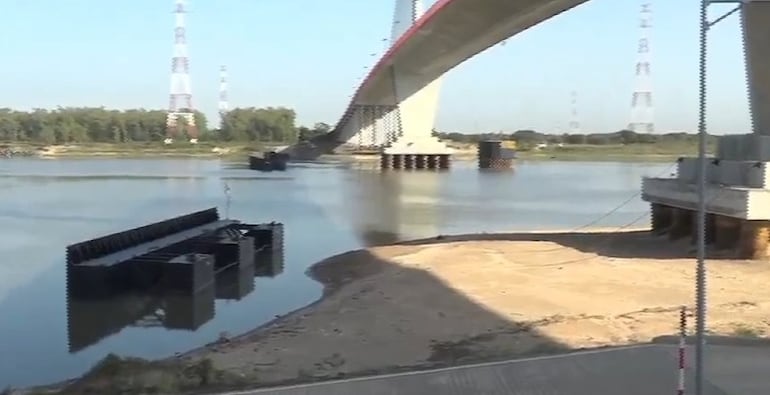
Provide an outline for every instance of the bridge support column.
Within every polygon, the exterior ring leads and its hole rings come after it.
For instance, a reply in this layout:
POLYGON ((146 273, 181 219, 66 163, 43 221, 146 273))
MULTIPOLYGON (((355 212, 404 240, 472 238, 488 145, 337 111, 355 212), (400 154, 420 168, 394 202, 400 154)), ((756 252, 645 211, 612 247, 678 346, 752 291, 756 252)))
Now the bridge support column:
POLYGON ((756 1, 743 4, 741 12, 744 48, 750 108, 754 134, 762 136, 770 136, 770 71, 770 44, 770 3, 756 1))
MULTIPOLYGON (((706 166, 706 243, 714 243, 719 250, 732 250, 737 258, 754 259, 767 259, 770 246, 770 208, 764 203, 770 199, 770 45, 770 1, 752 1, 741 4, 741 16, 747 81, 753 134, 720 136, 716 158, 706 166)), ((696 158, 679 158, 676 179, 662 178, 644 178, 642 199, 653 203, 653 231, 662 226, 661 209, 655 207, 662 205, 677 206, 673 210, 672 226, 668 232, 672 239, 683 237, 687 233, 692 234, 696 228, 692 222, 696 216, 698 197, 696 183, 699 177, 699 166, 696 158), (685 229, 690 221, 689 232, 685 229)))
MULTIPOLYGON (((400 123, 400 134, 383 152, 384 157, 416 156, 414 168, 421 169, 448 168, 450 155, 454 151, 432 134, 438 107, 441 79, 436 80, 423 87, 415 89, 414 87, 419 85, 412 76, 406 73, 391 68, 393 81, 395 98, 398 103, 398 112, 400 123)), ((389 161, 385 158, 383 164, 389 161)))

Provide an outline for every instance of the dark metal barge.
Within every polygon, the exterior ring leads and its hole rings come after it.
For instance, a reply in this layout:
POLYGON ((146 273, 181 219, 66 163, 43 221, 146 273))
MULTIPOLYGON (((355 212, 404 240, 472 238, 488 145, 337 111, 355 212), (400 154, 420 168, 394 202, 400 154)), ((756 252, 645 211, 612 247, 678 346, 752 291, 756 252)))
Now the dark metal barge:
POLYGON ((478 169, 489 169, 502 170, 511 169, 516 158, 516 151, 512 149, 503 147, 503 141, 493 140, 487 140, 478 142, 478 169))
POLYGON ((280 153, 272 151, 267 151, 262 154, 251 154, 249 157, 249 168, 253 170, 264 171, 285 171, 289 160, 289 155, 285 153, 280 153))
POLYGON ((256 253, 260 251, 278 253, 283 249, 283 225, 278 223, 254 224, 245 224, 235 220, 221 220, 216 207, 173 218, 72 245, 67 247, 67 285, 69 293, 77 297, 108 295, 123 291, 146 290, 156 286, 192 294, 214 281, 216 273, 227 268, 254 265, 256 253))

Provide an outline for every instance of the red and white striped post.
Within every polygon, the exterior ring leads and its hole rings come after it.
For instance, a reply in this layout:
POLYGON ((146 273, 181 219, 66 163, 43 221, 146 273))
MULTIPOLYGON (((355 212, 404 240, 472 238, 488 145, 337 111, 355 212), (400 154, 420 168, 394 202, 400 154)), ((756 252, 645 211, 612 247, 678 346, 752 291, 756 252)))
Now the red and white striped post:
POLYGON ((686 318, 687 309, 686 306, 681 306, 680 313, 680 318, 679 333, 680 335, 678 351, 678 380, 677 395, 684 395, 685 391, 685 359, 686 337, 687 333, 686 318))

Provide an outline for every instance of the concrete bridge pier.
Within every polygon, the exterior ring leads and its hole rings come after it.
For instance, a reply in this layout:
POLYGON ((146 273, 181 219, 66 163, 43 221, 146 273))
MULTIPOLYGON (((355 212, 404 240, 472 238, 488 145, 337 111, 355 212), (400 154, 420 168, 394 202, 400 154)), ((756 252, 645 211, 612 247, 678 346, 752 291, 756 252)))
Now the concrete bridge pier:
MULTIPOLYGON (((422 87, 419 81, 423 80, 419 72, 406 68, 397 68, 391 64, 390 73, 392 80, 393 94, 397 107, 399 122, 399 130, 382 152, 382 169, 400 168, 405 169, 425 169, 448 168, 452 150, 432 134, 438 107, 441 77, 422 87)), ((396 0, 396 8, 394 16, 392 36, 391 40, 394 45, 424 13, 424 6, 421 0, 396 0)))
MULTIPOLYGON (((750 107, 753 129, 751 134, 722 136, 719 140, 716 158, 709 159, 706 172, 707 185, 705 193, 707 217, 706 230, 706 242, 721 250, 732 250, 735 257, 747 259, 767 259, 770 255, 770 45, 770 2, 754 1, 742 4, 741 16, 750 107)), ((698 233, 695 223, 697 204, 697 185, 699 169, 697 158, 679 158, 676 178, 643 178, 642 198, 652 204, 652 227, 654 232, 667 233, 672 240, 698 233)))
POLYGON ((400 122, 400 129, 396 139, 383 150, 383 168, 399 168, 394 166, 387 166, 391 158, 409 157, 401 168, 408 169, 425 169, 448 168, 453 150, 432 134, 437 111, 441 80, 436 80, 424 87, 415 91, 411 88, 416 85, 412 76, 393 70, 395 97, 398 102, 398 107, 400 122))

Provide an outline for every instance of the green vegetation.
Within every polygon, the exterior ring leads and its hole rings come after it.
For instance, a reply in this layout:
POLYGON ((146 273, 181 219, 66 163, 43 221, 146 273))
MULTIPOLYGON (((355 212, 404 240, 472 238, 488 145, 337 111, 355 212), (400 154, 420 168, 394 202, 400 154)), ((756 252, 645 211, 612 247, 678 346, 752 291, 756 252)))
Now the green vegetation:
MULTIPOLYGON (((0 108, 0 154, 41 154, 55 156, 106 156, 115 157, 144 156, 243 156, 250 152, 262 150, 272 145, 285 145, 326 135, 331 129, 330 124, 318 123, 312 127, 296 126, 295 111, 284 107, 262 108, 236 108, 226 114, 220 127, 210 129, 204 115, 196 112, 196 124, 199 134, 199 145, 186 143, 187 126, 180 118, 180 135, 175 144, 168 146, 163 144, 166 134, 166 111, 141 109, 120 111, 101 108, 60 108, 53 110, 37 109, 26 112, 0 108)), ((668 160, 678 156, 695 154, 697 137, 693 134, 680 133, 658 134, 641 134, 625 130, 614 133, 570 134, 547 134, 529 130, 520 130, 513 133, 462 134, 458 133, 434 133, 439 137, 456 145, 470 158, 476 142, 488 139, 515 140, 521 159, 594 160, 668 160)), ((716 144, 716 137, 709 135, 708 148, 713 151, 716 144)))
POLYGON ((100 361, 88 372, 76 380, 64 385, 55 385, 47 388, 41 387, 34 389, 32 394, 69 395, 100 394, 122 394, 126 395, 143 394, 169 394, 198 392, 202 390, 212 391, 218 389, 225 389, 246 385, 247 381, 243 377, 220 370, 215 368, 210 359, 204 359, 194 363, 185 363, 177 360, 157 361, 149 361, 137 358, 123 358, 110 354, 100 361))
MULTIPOLYGON (((0 140, 8 144, 17 143, 58 144, 109 143, 118 144, 145 142, 161 142, 166 136, 166 112, 161 110, 148 110, 142 109, 121 111, 101 108, 59 108, 55 110, 36 109, 28 112, 0 108, 0 140)), ((200 141, 252 142, 293 143, 299 138, 305 139, 328 132, 330 126, 320 123, 311 128, 295 127, 295 112, 290 108, 239 108, 228 112, 220 129, 209 130, 205 115, 196 112, 196 123, 200 141)), ((180 119, 181 135, 187 135, 188 126, 180 119)))
MULTIPOLYGON (((456 133, 434 133, 440 138, 463 144, 473 144, 483 140, 492 140, 515 141, 521 159, 593 160, 669 160, 681 156, 692 156, 697 154, 697 135, 685 133, 645 134, 624 130, 613 133, 571 134, 547 134, 529 130, 522 130, 512 133, 491 133, 471 135, 456 133)), ((714 152, 716 148, 717 136, 707 136, 707 148, 709 152, 714 152)))
MULTIPOLYGON (((628 130, 623 130, 612 133, 568 134, 548 134, 530 130, 520 130, 513 133, 493 133, 473 134, 447 133, 433 132, 439 138, 457 142, 474 143, 484 140, 493 140, 516 141, 520 151, 527 151, 533 149, 540 144, 555 144, 596 146, 609 145, 621 145, 625 146, 634 145, 676 144, 693 145, 697 144, 697 135, 685 133, 652 134, 638 133, 628 130)), ((708 136, 708 143, 713 146, 716 142, 716 136, 708 136)))

